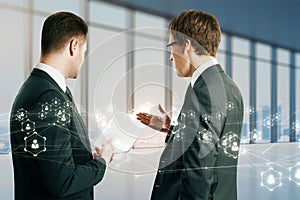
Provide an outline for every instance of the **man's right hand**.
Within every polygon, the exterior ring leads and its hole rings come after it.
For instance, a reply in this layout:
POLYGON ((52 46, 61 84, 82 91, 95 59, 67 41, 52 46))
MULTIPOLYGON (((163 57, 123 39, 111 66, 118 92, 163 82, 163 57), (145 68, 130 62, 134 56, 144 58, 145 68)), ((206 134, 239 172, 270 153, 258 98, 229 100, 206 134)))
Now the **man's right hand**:
POLYGON ((162 114, 162 116, 156 116, 151 114, 145 113, 139 113, 135 115, 137 115, 137 119, 142 123, 156 130, 163 132, 168 132, 171 123, 171 119, 170 118, 161 106, 159 103, 158 108, 159 110, 162 114))
POLYGON ((103 143, 101 148, 100 149, 97 145, 97 147, 95 147, 95 151, 93 153, 93 157, 94 159, 99 158, 103 158, 106 162, 107 164, 111 162, 113 159, 114 153, 114 149, 112 144, 112 140, 110 139, 105 143, 103 143))

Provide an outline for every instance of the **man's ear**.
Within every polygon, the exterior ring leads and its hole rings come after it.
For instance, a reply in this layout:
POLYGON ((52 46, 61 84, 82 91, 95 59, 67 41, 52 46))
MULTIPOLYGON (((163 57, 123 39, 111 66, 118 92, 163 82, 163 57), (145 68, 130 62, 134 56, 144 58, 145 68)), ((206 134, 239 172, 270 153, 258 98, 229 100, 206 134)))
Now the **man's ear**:
POLYGON ((73 39, 69 42, 69 52, 71 56, 72 56, 76 55, 79 50, 79 41, 75 38, 73 39))
POLYGON ((190 52, 191 46, 191 41, 188 39, 186 39, 184 45, 184 51, 188 52, 189 50, 190 52))

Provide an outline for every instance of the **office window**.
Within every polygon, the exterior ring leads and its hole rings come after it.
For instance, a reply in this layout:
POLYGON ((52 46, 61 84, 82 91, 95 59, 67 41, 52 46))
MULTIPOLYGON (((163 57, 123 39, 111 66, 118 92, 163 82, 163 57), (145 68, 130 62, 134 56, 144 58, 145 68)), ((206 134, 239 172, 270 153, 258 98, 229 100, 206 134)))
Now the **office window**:
POLYGON ((70 11, 75 13, 78 14, 80 13, 81 5, 81 0, 63 0, 65 1, 57 0, 50 0, 52 1, 46 0, 34 0, 34 9, 48 13, 51 13, 61 11, 70 11))
POLYGON ((226 35, 223 33, 221 37, 221 41, 219 45, 218 51, 216 57, 219 63, 225 72, 226 72, 226 35))
POLYGON ((10 151, 9 138, 9 125, 10 111, 15 97, 25 78, 24 74, 25 64, 25 55, 24 51, 25 47, 24 28, 26 25, 21 24, 26 20, 24 20, 25 16, 23 12, 18 12, 1 7, 0 3, 0 19, 1 33, 0 42, 2 47, 0 64, 3 71, 0 75, 1 92, 0 105, 0 153, 7 153, 10 151), (18 24, 18 26, 12 26, 12 24, 18 24), (8 24, 7 19, 10 19, 8 24))
POLYGON ((137 11, 135 14, 135 31, 136 29, 137 33, 142 34, 152 35, 152 37, 156 37, 167 38, 167 27, 168 23, 164 18, 149 14, 137 11))
MULTIPOLYGON (((46 16, 39 16, 35 15, 34 18, 33 27, 32 44, 33 49, 31 50, 32 52, 32 64, 34 65, 39 62, 41 47, 41 37, 42 27, 46 16)), ((33 67, 32 65, 31 67, 33 67)))
POLYGON ((251 110, 249 104, 250 80, 250 60, 248 56, 249 56, 250 52, 250 42, 247 40, 235 37, 233 37, 232 40, 232 50, 234 54, 232 58, 232 77, 235 82, 239 88, 241 92, 243 99, 245 111, 244 114, 243 126, 241 138, 241 142, 246 143, 250 142, 249 141, 249 114, 253 114, 248 112, 251 110))
POLYGON ((277 49, 277 64, 278 62, 277 69, 278 69, 277 76, 277 90, 278 88, 277 97, 277 114, 276 112, 272 118, 272 122, 277 122, 277 126, 278 142, 289 142, 289 118, 290 120, 289 113, 289 108, 290 110, 289 103, 290 99, 289 88, 289 80, 290 66, 289 68, 290 55, 289 51, 281 49, 277 49))
POLYGON ((294 125, 295 130, 296 134, 296 141, 300 141, 300 53, 296 53, 296 57, 295 55, 296 60, 295 64, 296 66, 295 70, 296 76, 296 106, 295 110, 296 114, 296 121, 294 125))
MULTIPOLYGON (((165 109, 166 108, 165 101, 165 95, 166 85, 165 81, 166 67, 165 63, 167 54, 165 46, 167 43, 167 36, 166 21, 164 18, 137 11, 135 13, 135 34, 134 45, 135 49, 134 56, 134 108, 135 112, 149 112, 156 115, 161 115, 156 106, 159 104, 165 109)), ((140 139, 135 143, 135 148, 155 147, 164 146, 164 135, 158 131, 148 129, 145 131, 140 139)))
POLYGON ((250 42, 246 39, 241 38, 237 37, 232 37, 232 51, 235 55, 236 54, 247 56, 250 56, 250 42))
POLYGON ((126 65, 126 40, 125 35, 121 35, 116 32, 94 28, 90 28, 89 47, 89 53, 86 57, 88 66, 88 85, 89 109, 88 111, 90 136, 92 139, 98 136, 105 127, 112 116, 114 111, 118 111, 127 112, 126 83, 127 78, 126 65))
POLYGON ((256 108, 257 132, 261 136, 261 140, 257 142, 270 142, 271 112, 270 101, 271 103, 271 47, 268 45, 257 43, 256 46, 256 75, 256 108))
POLYGON ((0 7, 2 7, 2 5, 13 4, 11 5, 23 6, 24 0, 0 0, 0 7))
POLYGON ((135 56, 134 73, 135 99, 135 103, 134 103, 136 111, 143 111, 139 109, 146 104, 153 106, 155 106, 160 103, 164 107, 164 98, 165 82, 164 84, 165 76, 165 51, 161 49, 164 47, 165 43, 164 41, 154 40, 147 38, 137 36, 135 39, 135 56))
POLYGON ((103 24, 105 25, 117 27, 122 29, 124 28, 125 30, 126 26, 126 9, 123 8, 119 6, 112 5, 107 3, 101 2, 90 1, 89 3, 90 13, 90 22, 95 22, 99 24, 103 24))

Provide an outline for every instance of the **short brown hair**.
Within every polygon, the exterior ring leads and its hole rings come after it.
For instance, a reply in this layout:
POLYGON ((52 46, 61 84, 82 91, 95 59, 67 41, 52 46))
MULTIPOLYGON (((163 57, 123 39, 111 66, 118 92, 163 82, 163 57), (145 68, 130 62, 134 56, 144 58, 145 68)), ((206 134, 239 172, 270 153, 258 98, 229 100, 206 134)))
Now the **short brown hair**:
POLYGON ((214 56, 216 55, 221 38, 221 31, 220 26, 216 18, 212 15, 201 11, 193 10, 189 10, 183 12, 170 21, 168 28, 170 30, 168 31, 169 35, 171 33, 175 40, 180 44, 183 45, 186 39, 191 39, 192 44, 195 49, 197 54, 202 55, 209 55, 214 56))
POLYGON ((81 36, 85 39, 88 32, 88 27, 84 20, 78 16, 72 13, 68 12, 59 12, 51 15, 46 19, 43 25, 42 34, 41 45, 42 55, 46 55, 52 52, 60 51, 72 37, 77 36, 81 36))

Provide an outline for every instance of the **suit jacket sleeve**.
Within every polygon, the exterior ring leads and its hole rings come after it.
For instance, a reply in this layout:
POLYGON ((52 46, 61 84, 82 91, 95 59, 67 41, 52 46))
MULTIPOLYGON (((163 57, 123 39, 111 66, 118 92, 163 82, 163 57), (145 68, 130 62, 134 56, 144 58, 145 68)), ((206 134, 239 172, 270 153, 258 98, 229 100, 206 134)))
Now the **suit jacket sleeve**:
MULTIPOLYGON (((79 164, 75 164, 72 152, 75 149, 72 149, 71 142, 78 133, 73 133, 70 128, 72 121, 72 112, 68 112, 71 119, 71 123, 62 125, 57 119, 57 115, 56 111, 53 107, 47 114, 47 118, 41 119, 35 116, 36 128, 38 134, 46 138, 45 145, 46 151, 37 155, 36 159, 40 167, 42 175, 41 180, 42 178, 50 192, 55 196, 61 197, 76 193, 95 185, 103 178, 106 167, 104 159, 89 159, 85 162, 79 164)), ((58 99, 61 101, 65 101, 64 97, 58 91, 52 90, 41 95, 32 110, 33 115, 39 113, 43 104, 54 98, 58 99)))

